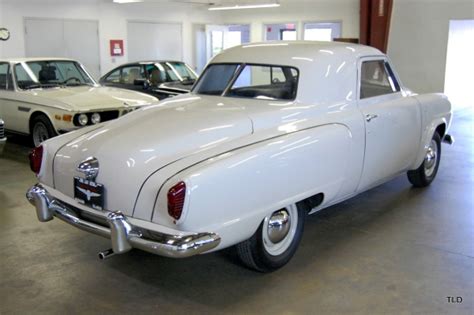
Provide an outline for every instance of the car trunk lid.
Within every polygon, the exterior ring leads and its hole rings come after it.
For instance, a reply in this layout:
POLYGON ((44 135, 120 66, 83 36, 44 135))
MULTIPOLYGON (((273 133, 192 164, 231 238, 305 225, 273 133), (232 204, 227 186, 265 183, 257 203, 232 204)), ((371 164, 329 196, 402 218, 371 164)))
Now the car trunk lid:
POLYGON ((198 152, 209 149, 221 144, 252 133, 252 122, 245 114, 243 109, 237 105, 219 103, 219 98, 190 95, 183 95, 158 104, 138 110, 120 119, 105 124, 100 128, 77 138, 63 146, 57 153, 54 159, 54 180, 55 188, 69 196, 74 197, 73 177, 85 177, 76 169, 81 162, 90 157, 95 157, 99 162, 99 170, 96 182, 105 185, 105 209, 122 211, 127 215, 132 215, 136 198, 144 181, 157 170, 173 162, 198 152))

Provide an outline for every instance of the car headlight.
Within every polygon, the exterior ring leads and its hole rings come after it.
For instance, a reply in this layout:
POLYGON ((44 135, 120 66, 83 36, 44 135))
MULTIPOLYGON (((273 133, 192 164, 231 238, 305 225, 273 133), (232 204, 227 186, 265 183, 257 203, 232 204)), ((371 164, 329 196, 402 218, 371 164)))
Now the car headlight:
POLYGON ((101 117, 99 113, 96 113, 92 114, 91 118, 91 122, 94 124, 96 124, 100 123, 101 119, 101 117))
POLYGON ((78 123, 82 126, 83 126, 87 125, 88 121, 88 116, 85 114, 80 114, 78 117, 78 123))

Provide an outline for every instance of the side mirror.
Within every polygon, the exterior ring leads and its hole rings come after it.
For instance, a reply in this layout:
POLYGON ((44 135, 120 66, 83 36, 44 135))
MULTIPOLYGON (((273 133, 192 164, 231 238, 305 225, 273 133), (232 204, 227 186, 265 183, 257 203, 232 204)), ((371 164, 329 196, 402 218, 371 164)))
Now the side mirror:
POLYGON ((150 83, 149 80, 145 79, 135 79, 134 81, 134 85, 138 86, 142 86, 144 90, 145 89, 148 89, 150 87, 150 83))

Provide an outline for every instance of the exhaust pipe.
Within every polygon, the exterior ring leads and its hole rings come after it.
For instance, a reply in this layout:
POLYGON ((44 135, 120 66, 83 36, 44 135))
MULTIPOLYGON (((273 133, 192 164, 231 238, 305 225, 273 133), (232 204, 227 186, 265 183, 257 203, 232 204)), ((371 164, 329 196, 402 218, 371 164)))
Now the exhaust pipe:
POLYGON ((104 260, 111 257, 112 256, 116 255, 115 254, 112 249, 107 249, 109 250, 105 250, 98 253, 98 256, 100 260, 104 260))

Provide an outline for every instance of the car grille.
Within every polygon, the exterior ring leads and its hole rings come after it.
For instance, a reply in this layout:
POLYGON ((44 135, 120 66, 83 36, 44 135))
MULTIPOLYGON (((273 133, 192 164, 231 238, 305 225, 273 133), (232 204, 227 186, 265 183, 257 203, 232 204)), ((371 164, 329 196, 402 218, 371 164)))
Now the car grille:
POLYGON ((102 122, 111 120, 115 119, 119 117, 119 111, 115 110, 116 111, 110 111, 100 112, 102 122))
POLYGON ((0 139, 3 139, 5 136, 4 128, 4 124, 3 121, 0 120, 0 139))

